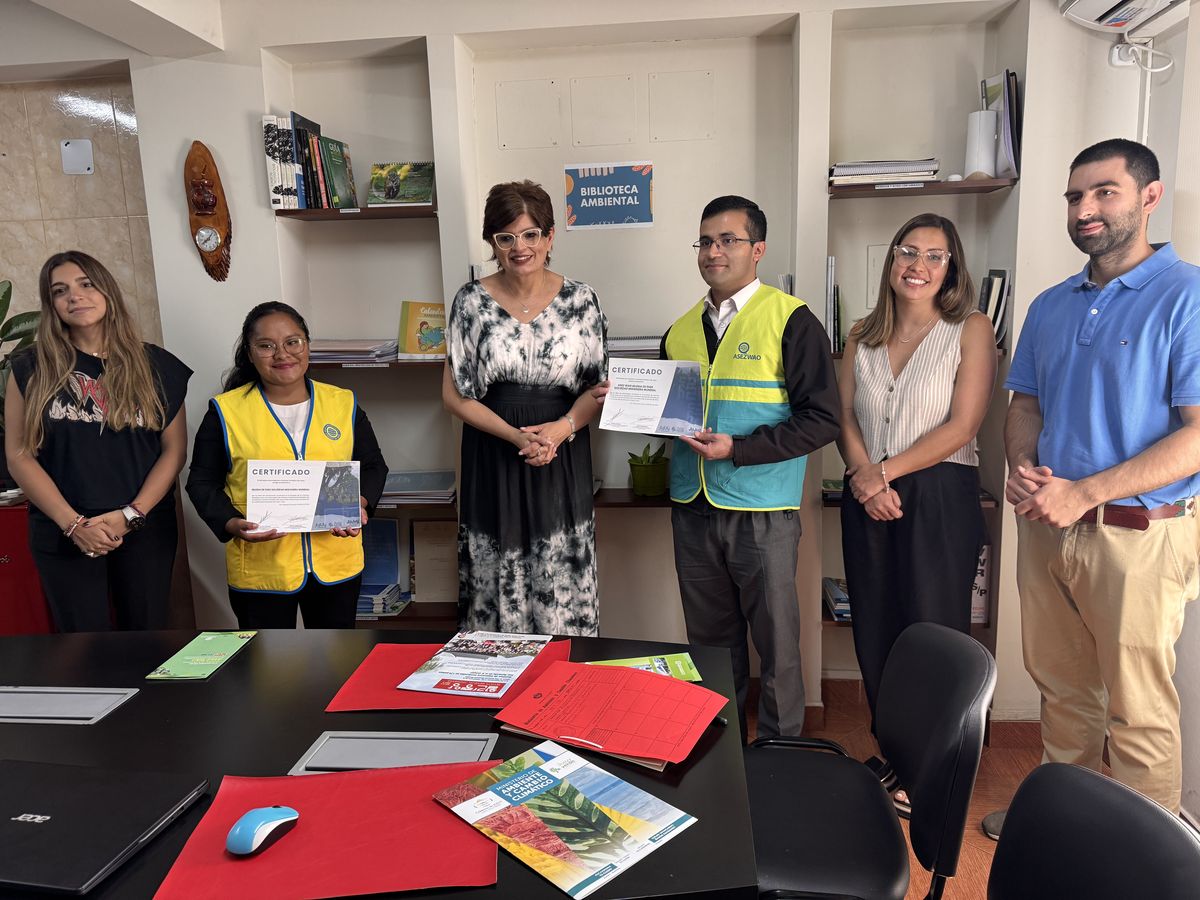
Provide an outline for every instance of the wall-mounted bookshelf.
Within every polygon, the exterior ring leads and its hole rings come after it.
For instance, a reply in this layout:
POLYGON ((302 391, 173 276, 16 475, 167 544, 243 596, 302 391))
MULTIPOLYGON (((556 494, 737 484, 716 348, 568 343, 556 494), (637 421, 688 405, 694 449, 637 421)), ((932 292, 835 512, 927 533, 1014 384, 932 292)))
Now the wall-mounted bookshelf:
POLYGON ((918 187, 891 187, 887 185, 849 185, 829 186, 830 199, 885 198, 988 193, 1013 186, 1017 183, 1017 178, 991 178, 969 180, 928 182, 918 187))
POLYGON ((422 206, 380 206, 339 209, 288 209, 275 211, 276 217, 305 221, 355 221, 393 219, 436 219, 438 214, 436 207, 422 206))

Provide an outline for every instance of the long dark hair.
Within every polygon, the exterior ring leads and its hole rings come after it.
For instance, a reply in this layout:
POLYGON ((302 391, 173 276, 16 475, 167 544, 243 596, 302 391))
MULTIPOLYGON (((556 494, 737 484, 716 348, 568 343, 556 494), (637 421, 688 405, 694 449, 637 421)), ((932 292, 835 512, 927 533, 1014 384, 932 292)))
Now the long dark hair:
POLYGON ((245 385, 261 385, 261 378, 251 358, 251 343, 257 322, 266 316, 281 313, 293 319, 303 332, 306 342, 309 338, 309 329, 302 315, 290 305, 277 301, 268 301, 256 305, 247 315, 243 323, 240 335, 235 344, 233 366, 224 376, 223 391, 230 391, 245 385))

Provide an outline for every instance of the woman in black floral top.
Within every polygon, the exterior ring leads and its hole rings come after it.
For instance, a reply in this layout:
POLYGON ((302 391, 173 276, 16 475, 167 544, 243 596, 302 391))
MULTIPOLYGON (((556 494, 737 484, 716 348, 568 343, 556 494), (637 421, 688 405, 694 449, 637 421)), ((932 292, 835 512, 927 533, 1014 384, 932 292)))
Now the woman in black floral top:
POLYGON ((459 500, 460 623, 464 628, 529 633, 596 635, 598 624, 591 457, 588 426, 600 408, 587 390, 605 378, 607 365, 606 320, 593 289, 548 270, 555 228, 550 198, 539 185, 525 181, 495 185, 489 193, 484 210, 483 239, 492 247, 500 272, 462 286, 454 297, 447 323, 447 357, 443 389, 445 407, 464 422, 459 500))

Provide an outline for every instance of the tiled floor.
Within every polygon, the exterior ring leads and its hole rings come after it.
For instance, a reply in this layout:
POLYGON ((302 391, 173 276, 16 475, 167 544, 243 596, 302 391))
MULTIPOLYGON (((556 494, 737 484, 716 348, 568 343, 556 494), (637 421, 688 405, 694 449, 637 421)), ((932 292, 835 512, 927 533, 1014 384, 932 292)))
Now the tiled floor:
MULTIPOLYGON (((1041 746, 1037 722, 993 722, 989 742, 984 748, 961 851, 957 875, 949 880, 943 900, 981 900, 986 897, 986 884, 995 844, 982 833, 979 821, 989 812, 1006 808, 1020 781, 1040 762, 1041 746)), ((825 707, 825 727, 812 730, 807 736, 828 738, 839 742, 854 758, 865 759, 879 751, 869 730, 869 716, 860 681, 826 681, 822 684, 825 707)), ((930 876, 910 854, 911 877, 907 900, 922 900, 928 889, 930 876)), ((747 707, 753 711, 758 701, 753 695, 747 707)), ((754 734, 754 720, 750 718, 750 734, 754 734)))

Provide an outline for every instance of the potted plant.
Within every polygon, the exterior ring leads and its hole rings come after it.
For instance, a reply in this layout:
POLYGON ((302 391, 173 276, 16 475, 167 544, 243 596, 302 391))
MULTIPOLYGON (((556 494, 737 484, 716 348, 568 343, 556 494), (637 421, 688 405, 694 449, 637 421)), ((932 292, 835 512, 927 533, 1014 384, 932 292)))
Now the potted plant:
POLYGON ((635 495, 651 497, 666 494, 668 483, 668 459, 665 455, 666 443, 662 442, 656 450, 652 453, 648 442, 640 455, 628 451, 632 490, 635 495))
MULTIPOLYGON (((17 314, 7 319, 12 295, 12 285, 10 281, 0 281, 0 441, 3 437, 4 428, 3 413, 4 397, 11 368, 11 354, 32 344, 35 336, 40 312, 36 310, 17 314), (15 345, 5 350, 3 345, 15 342, 15 345)), ((9 480, 3 454, 0 451, 0 486, 7 487, 9 480)))

